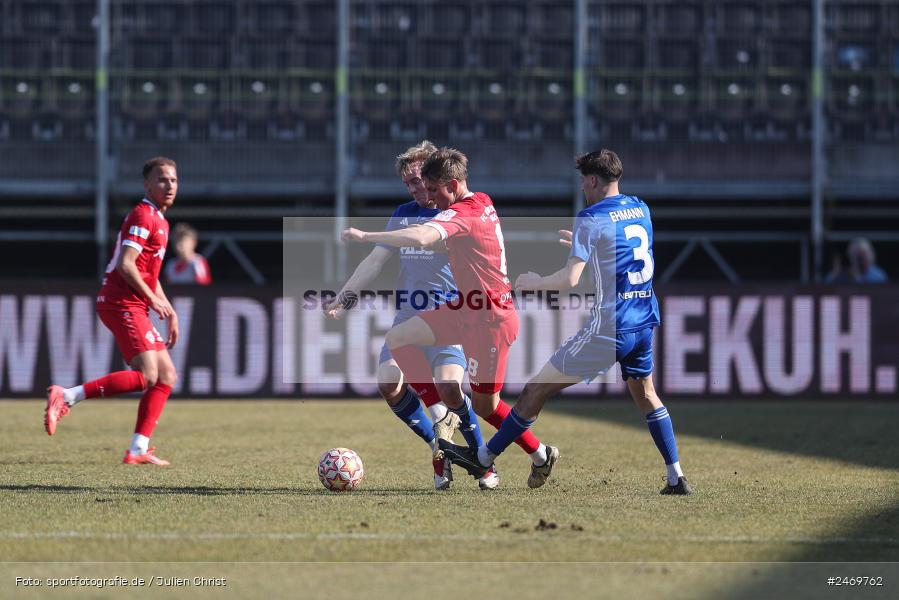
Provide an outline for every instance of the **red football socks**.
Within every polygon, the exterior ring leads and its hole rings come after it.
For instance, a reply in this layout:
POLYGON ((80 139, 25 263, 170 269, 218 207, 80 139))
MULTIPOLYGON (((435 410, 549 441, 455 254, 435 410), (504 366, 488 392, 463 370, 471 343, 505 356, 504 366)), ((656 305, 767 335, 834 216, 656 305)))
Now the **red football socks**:
POLYGON ((139 371, 118 371, 83 384, 85 398, 109 397, 142 390, 146 384, 143 374, 139 371))
POLYGON ((411 386, 427 408, 441 401, 434 383, 430 364, 421 348, 415 345, 406 345, 390 350, 391 353, 404 375, 405 382, 411 386))
MULTIPOLYGON (((492 414, 484 419, 498 430, 503 421, 512 409, 509 405, 500 399, 497 406, 492 414)), ((531 454, 540 448, 540 441, 529 429, 522 434, 515 441, 526 453, 531 454)))
POLYGON ((146 391, 141 398, 139 405, 135 433, 143 435, 147 437, 152 437, 153 432, 167 400, 172 390, 171 386, 162 383, 158 383, 146 391))

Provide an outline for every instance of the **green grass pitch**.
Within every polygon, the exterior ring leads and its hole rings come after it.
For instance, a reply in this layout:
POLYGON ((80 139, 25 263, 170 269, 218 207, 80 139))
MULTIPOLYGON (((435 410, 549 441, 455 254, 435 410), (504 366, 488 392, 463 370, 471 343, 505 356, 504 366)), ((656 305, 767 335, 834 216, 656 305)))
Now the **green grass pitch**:
MULTIPOLYGON (((899 561, 899 448, 895 436, 899 405, 873 402, 669 402, 685 470, 697 493, 690 497, 661 497, 664 468, 638 411, 627 401, 551 401, 533 430, 543 441, 561 447, 562 459, 544 489, 527 489, 528 458, 514 445, 497 462, 503 483, 494 491, 479 491, 475 481, 457 467, 451 491, 434 491, 427 448, 378 401, 206 402, 171 400, 154 437, 159 455, 172 461, 171 468, 119 465, 136 413, 136 401, 86 401, 74 408, 51 439, 42 431, 42 403, 31 401, 0 402, 0 597, 11 591, 10 577, 44 563, 117 562, 128 574, 142 570, 135 563, 205 563, 206 572, 226 568, 253 593, 278 588, 300 569, 307 578, 322 574, 321 562, 362 573, 372 593, 387 585, 385 563, 412 585, 428 586, 436 563, 495 563, 478 580, 507 577, 525 583, 529 592, 552 592, 561 582, 583 598, 600 575, 607 591, 626 598, 633 582, 659 585, 708 563, 899 561), (314 470, 321 452, 333 446, 347 446, 359 452, 367 473, 359 490, 341 495, 324 490, 314 470)), ((745 592, 746 569, 717 579, 696 575, 686 597, 718 597, 745 592)), ((463 580, 466 566, 439 565, 463 580)))

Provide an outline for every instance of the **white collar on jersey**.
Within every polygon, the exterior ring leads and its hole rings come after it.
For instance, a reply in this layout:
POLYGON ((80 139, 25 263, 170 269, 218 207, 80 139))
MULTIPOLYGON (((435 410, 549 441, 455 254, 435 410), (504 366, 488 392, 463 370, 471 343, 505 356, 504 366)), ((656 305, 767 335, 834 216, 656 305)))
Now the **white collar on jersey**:
POLYGON ((142 200, 142 203, 145 203, 151 206, 156 211, 159 216, 165 220, 165 215, 161 212, 156 204, 147 198, 145 196, 142 200))

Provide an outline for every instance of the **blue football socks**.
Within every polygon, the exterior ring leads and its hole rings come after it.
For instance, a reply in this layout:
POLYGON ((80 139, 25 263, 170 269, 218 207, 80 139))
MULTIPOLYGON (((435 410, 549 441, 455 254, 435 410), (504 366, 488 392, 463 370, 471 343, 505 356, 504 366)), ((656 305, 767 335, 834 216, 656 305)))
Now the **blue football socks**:
POLYGON ((395 415, 400 419, 417 435, 430 445, 434 439, 433 423, 427 412, 424 408, 417 394, 407 384, 405 393, 397 405, 391 407, 395 415))
POLYGON ((482 445, 483 441, 478 422, 478 418, 472 406, 470 398, 466 396, 464 403, 461 407, 448 409, 458 415, 461 421, 460 426, 460 431, 470 448, 476 449, 482 445))
POLYGON ((525 419, 519 416, 513 408, 502 422, 500 427, 496 433, 488 442, 486 446, 489 453, 495 457, 500 454, 534 424, 537 419, 529 420, 525 419))
POLYGON ((646 415, 646 420, 649 431, 666 465, 668 472, 668 481, 673 485, 677 483, 678 477, 683 475, 679 463, 679 458, 677 445, 670 416, 666 408, 662 406, 646 415))

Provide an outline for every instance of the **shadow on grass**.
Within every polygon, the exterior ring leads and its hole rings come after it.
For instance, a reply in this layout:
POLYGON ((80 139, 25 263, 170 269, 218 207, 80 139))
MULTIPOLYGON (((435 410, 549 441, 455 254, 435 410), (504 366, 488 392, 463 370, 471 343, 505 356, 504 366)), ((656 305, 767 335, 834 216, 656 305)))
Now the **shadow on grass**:
MULTIPOLYGON (((892 470, 899 468, 899 445, 895 440, 895 425, 899 418, 899 404, 880 402, 847 401, 821 402, 772 401, 732 402, 722 401, 675 401, 668 403, 677 435, 701 437, 746 447, 892 470)), ((899 534, 899 492, 892 504, 861 519, 847 523, 843 530, 832 533, 834 543, 800 544, 787 556, 776 558, 782 561, 898 561, 899 550, 894 542, 853 544, 851 540, 894 540, 899 534)), ((574 401, 551 401, 546 408, 555 413, 633 427, 646 432, 646 443, 652 447, 644 418, 630 400, 574 401)), ((762 577, 744 589, 735 589, 732 598, 758 598, 765 585, 782 580, 782 573, 778 573, 779 579, 762 577)), ((681 456, 688 476, 690 471, 689 445, 681 442, 681 456)), ((697 486, 697 493, 702 493, 701 481, 697 486)))
MULTIPOLYGON (((899 469, 899 446, 895 439, 895 424, 899 419, 899 404, 880 402, 826 402, 760 401, 742 402, 722 400, 718 401, 674 401, 666 404, 671 414, 676 434, 708 438, 742 446, 854 463, 865 466, 892 469, 899 469)), ((557 413, 609 422, 646 430, 645 420, 633 403, 627 400, 582 401, 578 402, 549 400, 546 409, 557 413)))
MULTIPOLYGON (((0 485, 0 492, 66 494, 119 494, 142 495, 184 495, 207 496, 274 495, 307 496, 339 496, 344 494, 329 491, 325 489, 311 489, 295 487, 223 487, 201 486, 141 486, 137 487, 119 486, 85 486, 23 484, 19 485, 0 485)), ((393 497, 398 496, 432 495, 434 491, 409 488, 371 488, 367 487, 352 494, 356 495, 393 497)))

